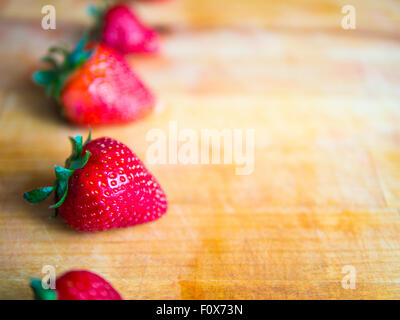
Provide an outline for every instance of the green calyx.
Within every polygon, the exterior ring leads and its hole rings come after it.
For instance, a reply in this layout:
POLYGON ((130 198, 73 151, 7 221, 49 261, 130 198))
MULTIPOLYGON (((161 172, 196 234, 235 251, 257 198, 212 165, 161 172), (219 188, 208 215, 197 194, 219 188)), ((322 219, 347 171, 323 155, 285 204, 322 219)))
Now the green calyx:
POLYGON ((83 146, 86 145, 91 139, 91 130, 87 139, 84 144, 81 136, 76 136, 75 138, 69 137, 72 145, 72 154, 66 161, 65 168, 56 165, 55 170, 56 180, 53 186, 40 188, 24 193, 24 198, 31 203, 37 203, 42 201, 49 197, 52 192, 55 191, 56 197, 56 203, 50 206, 50 208, 59 208, 64 202, 68 192, 68 183, 69 179, 75 171, 75 170, 83 168, 89 160, 90 154, 87 150, 82 156, 83 146))
POLYGON ((90 40, 95 41, 99 41, 101 37, 101 33, 104 25, 103 20, 104 22, 104 16, 106 12, 109 8, 110 6, 106 0, 102 5, 96 6, 92 4, 91 4, 87 7, 87 11, 89 15, 93 18, 95 22, 93 26, 90 31, 89 36, 90 40))
POLYGON ((73 51, 71 52, 64 48, 58 47, 51 47, 47 56, 43 57, 41 60, 51 65, 51 69, 42 70, 38 71, 33 74, 33 80, 40 85, 44 86, 46 89, 46 94, 49 98, 51 96, 55 98, 59 101, 62 89, 65 82, 71 73, 84 63, 92 54, 93 50, 85 50, 85 46, 88 40, 88 36, 86 34, 78 43, 73 51), (57 58, 57 55, 61 55, 63 59, 60 63, 57 58))
POLYGON ((56 291, 55 291, 51 289, 47 289, 43 288, 42 281, 38 279, 34 278, 33 280, 32 278, 30 285, 33 291, 35 300, 57 300, 57 296, 56 291))

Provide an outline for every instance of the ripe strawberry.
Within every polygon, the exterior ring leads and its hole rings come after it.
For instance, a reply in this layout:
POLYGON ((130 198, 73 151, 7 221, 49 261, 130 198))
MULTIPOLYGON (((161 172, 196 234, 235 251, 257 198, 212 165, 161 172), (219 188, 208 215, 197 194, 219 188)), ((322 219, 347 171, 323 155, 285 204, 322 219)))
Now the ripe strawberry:
POLYGON ((47 187, 34 190, 24 194, 24 198, 31 203, 41 202, 55 190, 57 203, 50 208, 57 208, 57 213, 74 229, 84 231, 100 231, 109 229, 126 227, 151 221, 160 218, 167 210, 167 202, 166 197, 161 187, 156 180, 147 170, 144 165, 132 151, 125 145, 113 139, 105 137, 90 141, 90 134, 88 140, 83 146, 81 136, 70 138, 73 146, 73 153, 66 161, 66 168, 56 166, 55 171, 57 179, 53 187, 47 187))
POLYGON ((36 300, 122 300, 122 298, 118 292, 104 279, 100 276, 89 271, 81 270, 74 270, 66 273, 56 279, 56 290, 48 289, 44 289, 42 285, 42 281, 38 279, 32 279, 31 286, 36 300))
POLYGON ((92 6, 89 9, 90 14, 96 18, 96 25, 92 31, 92 35, 102 42, 120 52, 123 54, 136 53, 157 53, 160 49, 160 42, 159 35, 152 29, 144 25, 143 23, 127 5, 119 4, 108 8, 96 8, 92 6))
POLYGON ((152 94, 138 78, 129 66, 124 57, 114 50, 102 44, 93 44, 85 49, 86 38, 83 38, 71 54, 64 49, 50 48, 50 55, 43 59, 53 65, 53 69, 39 71, 34 74, 34 81, 46 87, 47 96, 54 96, 61 105, 63 115, 72 122, 78 125, 89 125, 94 126, 108 124, 115 124, 129 122, 142 118, 152 110, 155 104, 155 100, 152 94), (52 54, 60 52, 64 55, 64 62, 60 65, 52 54))

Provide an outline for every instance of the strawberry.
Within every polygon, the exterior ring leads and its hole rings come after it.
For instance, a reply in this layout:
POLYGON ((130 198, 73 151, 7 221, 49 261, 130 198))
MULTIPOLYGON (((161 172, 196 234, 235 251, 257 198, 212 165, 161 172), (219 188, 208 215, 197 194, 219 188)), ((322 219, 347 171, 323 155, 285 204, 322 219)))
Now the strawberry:
POLYGON ((36 82, 46 87, 46 95, 55 97, 61 106, 63 115, 74 124, 81 125, 88 125, 92 126, 130 122, 141 118, 148 114, 153 108, 155 104, 155 100, 152 94, 139 79, 129 66, 124 57, 114 50, 102 44, 93 44, 86 46, 86 37, 84 37, 72 52, 57 48, 50 48, 50 55, 43 59, 53 65, 53 69, 36 72, 33 77, 36 82), (62 53, 64 57, 63 64, 58 63, 55 54, 62 53))
POLYGON ((89 11, 92 16, 94 16, 97 22, 92 32, 92 36, 123 54, 136 53, 157 53, 160 49, 160 41, 159 36, 156 31, 146 26, 130 8, 123 4, 118 4, 108 8, 98 8, 91 6, 89 7, 89 11))
POLYGON ((104 279, 100 276, 89 271, 81 270, 74 270, 66 273, 56 279, 55 290, 49 289, 44 289, 42 285, 42 281, 38 279, 32 279, 31 286, 36 300, 122 300, 122 298, 118 292, 104 279))
POLYGON ((105 137, 90 141, 90 134, 88 140, 83 145, 81 135, 70 139, 73 146, 73 153, 66 161, 65 168, 55 166, 56 181, 52 187, 41 188, 25 193, 23 198, 32 203, 36 203, 42 201, 55 191, 57 203, 49 208, 57 208, 57 212, 65 221, 68 225, 77 230, 84 231, 100 231, 109 229, 126 227, 151 221, 160 218, 167 210, 167 202, 166 197, 161 187, 156 180, 147 170, 138 157, 125 145, 111 138, 105 137))

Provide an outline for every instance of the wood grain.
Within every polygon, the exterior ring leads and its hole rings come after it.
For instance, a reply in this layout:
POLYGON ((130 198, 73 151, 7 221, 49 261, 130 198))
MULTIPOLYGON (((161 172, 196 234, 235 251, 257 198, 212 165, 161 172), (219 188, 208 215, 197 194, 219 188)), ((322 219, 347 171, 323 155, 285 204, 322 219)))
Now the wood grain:
POLYGON ((398 1, 353 1, 357 11, 357 30, 345 31, 340 26, 342 1, 271 1, 183 0, 161 5, 136 5, 145 20, 160 27, 164 43, 164 54, 152 57, 129 56, 132 66, 155 91, 160 100, 160 107, 148 119, 129 125, 96 129, 93 136, 111 136, 127 144, 144 160, 150 143, 145 136, 152 128, 168 131, 169 121, 176 121, 181 129, 225 128, 256 129, 255 171, 249 176, 235 176, 235 165, 155 165, 149 166, 166 191, 170 206, 168 214, 159 221, 126 229, 93 234, 78 233, 66 227, 60 219, 51 220, 47 205, 30 206, 21 199, 23 191, 53 182, 53 164, 62 164, 69 151, 68 135, 87 134, 85 130, 70 126, 57 115, 56 106, 45 98, 42 90, 31 83, 29 74, 38 67, 37 60, 50 45, 62 41, 72 44, 89 21, 84 15, 85 1, 55 1, 59 23, 55 31, 40 30, 40 8, 47 1, 1 1, 0 20, 0 211, 0 299, 32 299, 27 279, 32 276, 41 276, 42 265, 55 265, 58 274, 69 269, 89 269, 104 275, 128 299, 398 299, 400 292, 400 111, 400 6, 398 1), (356 290, 342 288, 342 268, 347 265, 355 266, 357 273, 356 290))

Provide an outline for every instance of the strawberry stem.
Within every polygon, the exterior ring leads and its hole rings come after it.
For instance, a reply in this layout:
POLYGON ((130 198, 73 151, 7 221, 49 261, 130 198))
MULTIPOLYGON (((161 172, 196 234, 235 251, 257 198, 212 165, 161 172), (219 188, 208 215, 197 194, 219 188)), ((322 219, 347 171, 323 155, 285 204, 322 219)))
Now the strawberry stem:
POLYGON ((69 137, 72 145, 72 154, 66 161, 65 168, 59 166, 55 166, 56 181, 52 187, 46 187, 40 188, 24 193, 24 198, 31 203, 37 203, 42 201, 49 197, 52 192, 55 191, 56 197, 56 203, 49 207, 55 209, 61 206, 64 202, 68 192, 68 185, 69 179, 75 171, 75 170, 83 168, 89 160, 90 154, 87 150, 82 156, 83 146, 87 144, 91 139, 91 130, 89 130, 89 134, 87 139, 83 145, 82 140, 83 142, 82 136, 76 136, 75 138, 69 137))
POLYGON ((84 50, 85 47, 88 40, 88 36, 86 33, 78 43, 73 51, 69 52, 67 49, 58 47, 51 47, 48 52, 48 55, 42 58, 41 60, 51 65, 51 69, 39 70, 33 74, 33 80, 40 85, 44 86, 46 89, 46 95, 54 97, 59 101, 60 99, 61 91, 65 82, 71 73, 84 63, 92 54, 93 50, 84 50), (56 57, 54 57, 59 53, 63 58, 62 63, 58 63, 56 57))
POLYGON ((110 5, 107 0, 102 5, 96 6, 92 4, 91 4, 87 7, 87 11, 90 16, 95 20, 94 24, 89 33, 89 39, 92 41, 99 41, 101 37, 101 33, 104 25, 104 16, 107 10, 109 9, 110 5))

